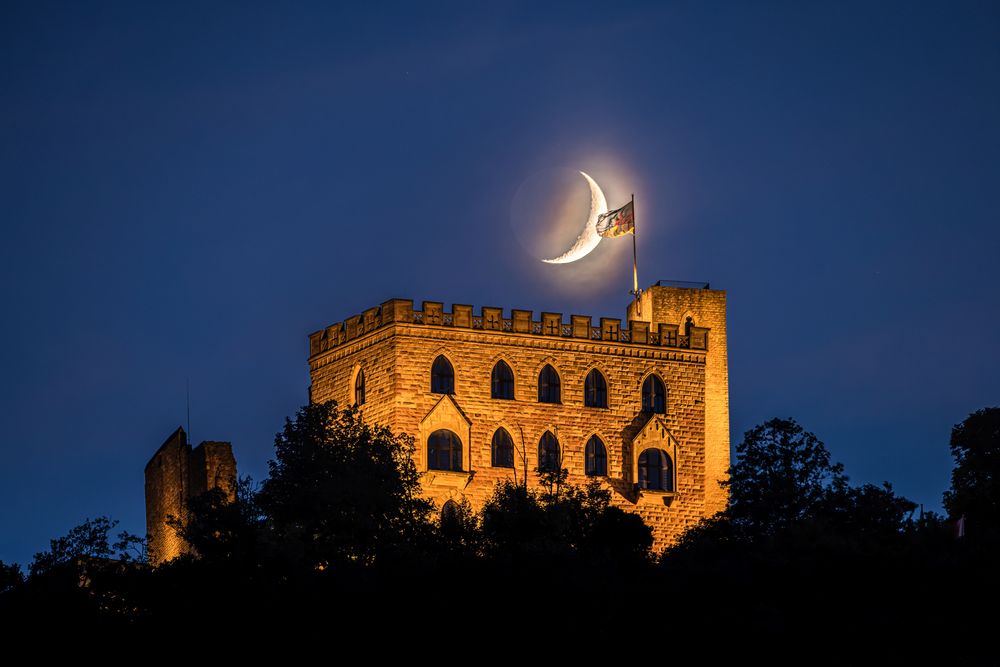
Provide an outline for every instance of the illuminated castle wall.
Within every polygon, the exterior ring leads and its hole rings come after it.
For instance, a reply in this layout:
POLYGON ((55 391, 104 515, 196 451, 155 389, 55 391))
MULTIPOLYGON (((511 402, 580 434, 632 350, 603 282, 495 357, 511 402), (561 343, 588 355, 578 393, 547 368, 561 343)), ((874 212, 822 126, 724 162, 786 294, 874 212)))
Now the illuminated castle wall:
POLYGON ((410 300, 394 299, 310 335, 311 401, 354 405, 363 384, 364 399, 360 409, 365 418, 417 438, 416 464, 423 473, 423 491, 440 505, 464 496, 478 509, 500 479, 522 478, 527 466, 529 484, 538 484, 539 444, 547 432, 558 442, 562 466, 568 469, 571 483, 587 482, 587 442, 597 435, 606 450, 606 474, 595 476, 612 490, 614 503, 637 513, 653 528, 657 549, 669 544, 686 526, 725 507, 725 493, 719 486, 729 465, 729 426, 725 291, 657 284, 644 291, 639 302, 628 305, 626 330, 619 319, 601 318, 596 327, 590 317, 544 312, 535 320, 531 311, 513 310, 507 318, 500 308, 483 307, 477 315, 471 306, 455 304, 448 313, 439 302, 424 302, 418 311, 410 300), (494 398, 490 374, 501 360, 514 372, 513 400, 494 398), (606 407, 587 407, 585 399, 585 379, 595 368, 606 383, 606 407), (494 436, 501 427, 513 438, 514 468, 494 465, 494 436), (451 393, 432 392, 432 365, 442 356, 453 369, 454 387, 451 393), (540 402, 539 377, 546 365, 555 370, 560 386, 559 403, 540 402), (665 385, 665 405, 643 410, 643 389, 653 387, 652 375, 665 385), (447 434, 462 449, 454 458, 440 455, 441 433, 447 434))
POLYGON ((189 500, 213 488, 219 488, 231 499, 235 498, 237 474, 236 463, 230 443, 207 441, 193 448, 188 443, 185 429, 178 427, 153 455, 144 470, 148 553, 150 563, 156 565, 189 552, 189 547, 167 523, 169 517, 185 518, 189 500))

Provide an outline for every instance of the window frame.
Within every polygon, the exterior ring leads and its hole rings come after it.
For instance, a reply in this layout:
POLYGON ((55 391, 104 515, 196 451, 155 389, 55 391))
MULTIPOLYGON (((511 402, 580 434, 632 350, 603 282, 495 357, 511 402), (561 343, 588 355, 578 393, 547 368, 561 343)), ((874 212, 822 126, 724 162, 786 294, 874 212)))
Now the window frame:
POLYGON ((491 467, 505 469, 515 469, 514 458, 514 446, 513 439, 508 430, 501 425, 495 430, 491 440, 491 467), (502 434, 506 439, 510 449, 510 465, 506 465, 502 463, 498 463, 498 458, 497 454, 498 448, 498 437, 502 434))
POLYGON ((670 455, 666 450, 656 447, 650 447, 641 451, 637 459, 637 473, 636 484, 641 492, 668 493, 674 493, 676 489, 675 470, 674 463, 670 455), (659 458, 659 487, 649 487, 649 452, 654 452, 659 458), (647 459, 644 467, 643 463, 643 457, 647 459))
POLYGON ((442 428, 434 431, 429 435, 425 444, 427 469, 431 471, 454 472, 464 472, 463 465, 464 448, 460 436, 450 429, 442 428), (447 459, 449 467, 438 467, 441 457, 440 445, 436 443, 433 451, 436 455, 432 456, 432 445, 439 434, 446 434, 449 439, 447 459))
POLYGON ((557 437, 551 430, 546 430, 539 439, 538 446, 537 469, 539 473, 556 472, 562 468, 561 453, 561 447, 557 437), (550 443, 554 446, 555 461, 551 461, 550 450, 547 448, 543 449, 543 445, 550 443))
POLYGON ((432 363, 431 370, 430 392, 435 394, 444 395, 455 395, 456 376, 454 366, 448 357, 443 354, 437 355, 432 363), (446 391, 440 390, 445 388, 440 385, 449 377, 450 387, 450 391, 446 391), (448 374, 443 374, 439 369, 439 362, 443 362, 447 366, 448 374))
POLYGON ((645 413, 658 414, 667 414, 667 389, 666 384, 657 373, 649 373, 644 379, 641 388, 641 411, 645 413), (662 411, 656 409, 657 407, 656 401, 657 397, 656 390, 658 386, 662 391, 662 411), (647 403, 647 385, 652 387, 649 400, 647 403))
POLYGON ((608 457, 607 448, 602 438, 596 434, 592 434, 588 439, 585 448, 585 476, 592 477, 608 477, 608 457), (599 471, 598 461, 603 461, 603 471, 599 471), (594 466, 592 469, 591 462, 593 458, 594 466))
POLYGON ((537 381, 538 399, 538 403, 555 404, 561 404, 561 379, 559 373, 552 364, 546 363, 539 372, 537 381), (548 375, 547 371, 551 371, 551 376, 545 378, 545 383, 543 384, 543 376, 548 375), (555 400, 551 400, 553 391, 555 394, 555 400), (554 383, 551 381, 554 377, 554 383), (543 393, 543 387, 544 385, 545 389, 543 393))
POLYGON ((607 377, 596 367, 590 370, 585 377, 584 390, 584 406, 597 409, 608 409, 609 405, 608 400, 608 386, 607 377), (596 378, 593 388, 591 378, 596 378), (593 400, 590 394, 594 394, 593 400))
POLYGON ((491 373, 491 399, 498 400, 515 400, 515 379, 513 370, 509 364, 503 359, 499 359, 493 366, 491 373), (504 388, 508 385, 507 378, 500 378, 498 382, 497 372, 502 366, 505 369, 509 379, 509 395, 498 395, 498 386, 504 388))
POLYGON ((363 369, 359 368, 355 374, 353 391, 354 395, 353 406, 360 407, 366 404, 366 381, 364 371, 363 369))

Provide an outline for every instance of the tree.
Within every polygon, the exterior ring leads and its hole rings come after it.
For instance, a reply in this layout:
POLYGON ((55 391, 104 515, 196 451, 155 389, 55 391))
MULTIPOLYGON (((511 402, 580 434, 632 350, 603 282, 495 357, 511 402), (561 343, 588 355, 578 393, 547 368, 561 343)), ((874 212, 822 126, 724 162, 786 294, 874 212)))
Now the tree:
POLYGON ((20 565, 16 563, 8 565, 0 560, 0 595, 4 594, 17 588, 23 584, 24 578, 20 565))
POLYGON ((737 460, 730 468, 728 481, 724 483, 729 488, 730 502, 727 514, 731 520, 747 531, 760 534, 770 534, 814 516, 832 488, 846 488, 847 483, 842 464, 831 462, 829 453, 822 442, 813 434, 806 431, 792 419, 774 418, 746 432, 736 450, 737 460))
POLYGON ((71 529, 67 535, 50 541, 50 547, 48 551, 36 553, 30 566, 30 575, 34 577, 44 574, 61 565, 79 559, 116 559, 122 562, 145 561, 145 539, 124 531, 119 533, 118 540, 112 543, 109 534, 118 524, 118 520, 112 520, 105 515, 94 519, 87 519, 81 524, 71 529))
POLYGON ((393 434, 387 427, 370 425, 362 419, 356 408, 341 411, 333 400, 325 403, 307 405, 299 410, 294 421, 287 419, 284 430, 275 437, 275 458, 269 462, 270 476, 263 484, 258 497, 260 508, 267 518, 274 542, 281 545, 287 557, 308 568, 324 568, 344 563, 371 564, 379 557, 412 549, 429 534, 431 503, 420 497, 419 475, 412 459, 414 448, 412 436, 393 434))
POLYGON ((858 544, 870 538, 891 538, 899 535, 916 505, 894 493, 890 484, 850 486, 842 464, 832 462, 824 443, 793 420, 774 418, 747 431, 736 450, 737 456, 729 471, 729 479, 723 483, 729 490, 729 507, 682 536, 679 545, 683 550, 717 549, 727 544, 776 538, 797 540, 806 548, 818 541, 858 544))
POLYGON ((251 477, 243 477, 237 480, 234 499, 230 500, 225 492, 216 487, 189 500, 186 518, 168 517, 168 524, 191 546, 198 557, 210 560, 231 562, 237 560, 249 564, 258 556, 258 545, 265 518, 262 514, 257 501, 257 493, 251 477))
POLYGON ((508 481, 498 484, 489 500, 483 505, 480 522, 486 554, 493 557, 501 556, 546 562, 551 558, 601 560, 620 565, 633 564, 647 561, 652 543, 652 533, 639 516, 624 511, 611 505, 611 493, 595 479, 583 486, 568 484, 564 480, 543 485, 541 492, 508 481))
POLYGON ((965 516, 968 536, 977 539, 981 538, 994 539, 1000 537, 1000 407, 980 409, 971 414, 962 422, 952 428, 950 447, 955 463, 951 479, 951 487, 944 495, 944 505, 953 521, 965 516))

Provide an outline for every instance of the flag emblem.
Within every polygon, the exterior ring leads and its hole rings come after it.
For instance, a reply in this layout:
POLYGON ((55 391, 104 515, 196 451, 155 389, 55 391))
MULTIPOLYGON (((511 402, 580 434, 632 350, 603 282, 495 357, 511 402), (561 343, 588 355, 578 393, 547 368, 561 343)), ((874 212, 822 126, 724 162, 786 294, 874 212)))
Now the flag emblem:
POLYGON ((610 211, 599 216, 596 225, 596 231, 602 237, 611 238, 623 236, 629 233, 634 233, 635 223, 633 201, 620 208, 610 211))

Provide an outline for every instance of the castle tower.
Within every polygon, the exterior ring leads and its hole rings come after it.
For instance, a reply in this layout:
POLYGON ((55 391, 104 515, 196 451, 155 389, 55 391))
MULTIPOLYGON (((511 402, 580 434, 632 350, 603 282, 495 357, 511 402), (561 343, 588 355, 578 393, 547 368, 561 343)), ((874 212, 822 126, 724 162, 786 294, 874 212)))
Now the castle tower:
POLYGON ((236 478, 236 463, 230 443, 205 441, 192 450, 183 427, 179 427, 161 446, 146 465, 144 470, 148 551, 149 563, 155 566, 189 552, 190 548, 167 523, 169 516, 184 518, 189 500, 213 488, 222 489, 231 500, 235 498, 236 478))
POLYGON ((674 337, 692 347, 707 348, 704 395, 705 417, 705 511, 709 515, 726 508, 727 494, 719 485, 719 481, 726 479, 730 460, 730 440, 726 308, 726 291, 709 289, 708 283, 684 283, 659 280, 656 284, 643 291, 639 300, 631 303, 628 308, 628 321, 650 322, 650 331, 659 331, 661 336, 674 337))

